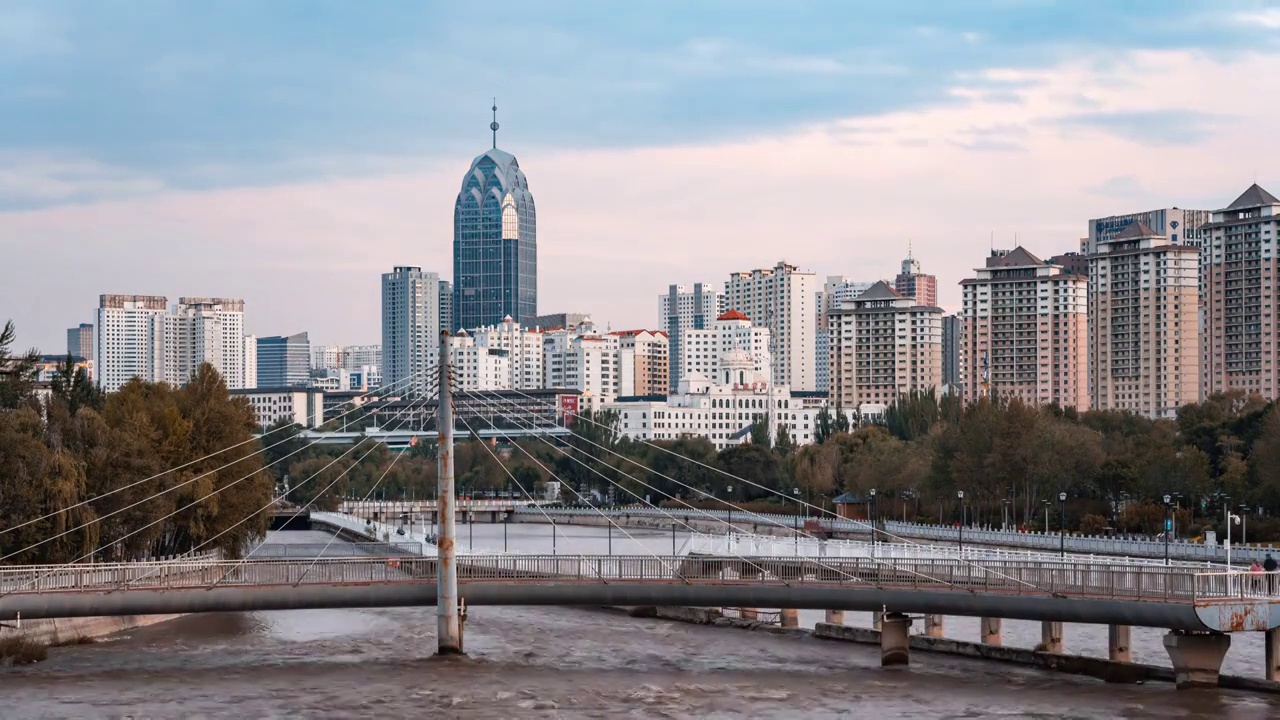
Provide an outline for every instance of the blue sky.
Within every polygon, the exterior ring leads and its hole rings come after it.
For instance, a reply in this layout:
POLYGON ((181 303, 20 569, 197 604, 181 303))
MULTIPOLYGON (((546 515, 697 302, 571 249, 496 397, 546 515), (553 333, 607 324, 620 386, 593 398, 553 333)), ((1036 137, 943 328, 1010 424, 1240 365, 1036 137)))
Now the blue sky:
MULTIPOLYGON (((10 2, 0 3, 0 251, 21 253, 29 238, 30 213, 193 191, 285 187, 337 178, 375 178, 440 167, 459 177, 470 157, 487 145, 490 98, 498 97, 501 145, 520 154, 537 196, 539 157, 775 141, 840 122, 849 143, 866 142, 858 123, 977 102, 1017 104, 1040 79, 1023 75, 1087 59, 1098 87, 1109 82, 1109 67, 1130 68, 1134 52, 1187 53, 1228 67, 1242 57, 1272 57, 1280 37, 1280 12, 1275 3, 1250 1, 959 0, 944 2, 507 2, 180 2, 173 0, 10 2)), ((1195 103, 1196 87, 1171 107, 1122 107, 1087 97, 1096 87, 1082 84, 1073 110, 1040 120, 1065 136, 1096 131, 1141 147, 1165 148, 1211 140, 1232 111, 1195 103)), ((1024 153, 1032 124, 994 122, 971 128, 952 144, 986 156, 1024 153)), ((55 342, 55 328, 85 319, 70 306, 24 304, 15 289, 0 289, 0 315, 10 305, 44 345, 55 342)), ((667 281, 654 276, 630 301, 644 305, 644 313, 610 312, 629 324, 646 322, 651 298, 667 281)), ((1187 188, 1182 204, 1216 203, 1231 187, 1187 188)), ((74 241, 92 245, 127 242, 128 228, 109 238, 87 225, 74 241)), ((1096 185, 1134 189, 1133 172, 1118 169, 1096 185)), ((338 334, 349 335, 370 321, 353 317, 338 334)), ((820 273, 858 274, 857 268, 814 267, 820 273)), ((893 259, 858 257, 882 272, 893 259)), ((743 262, 768 266, 776 259, 763 254, 743 262)), ((90 307, 97 288, 74 300, 90 307)), ((137 234, 157 231, 140 217, 137 234)), ((917 234, 904 225, 899 240, 917 234)))

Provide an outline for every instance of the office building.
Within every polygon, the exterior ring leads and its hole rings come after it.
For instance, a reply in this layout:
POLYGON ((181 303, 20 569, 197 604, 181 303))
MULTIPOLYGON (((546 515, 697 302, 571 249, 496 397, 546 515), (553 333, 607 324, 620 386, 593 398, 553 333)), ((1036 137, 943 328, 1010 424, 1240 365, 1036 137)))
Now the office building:
POLYGON ((426 272, 415 266, 396 266, 393 271, 382 275, 382 374, 384 385, 399 393, 424 392, 436 384, 435 370, 438 360, 441 328, 440 281, 438 273, 426 272))
POLYGON ((682 336, 685 330, 710 328, 713 320, 725 311, 725 297, 720 286, 709 283, 695 283, 691 285, 670 284, 667 292, 659 296, 659 318, 668 338, 669 391, 674 391, 677 387, 684 363, 682 336))
POLYGON ((610 333, 618 339, 618 351, 619 395, 624 396, 666 394, 669 389, 669 342, 666 332, 646 330, 631 330, 610 333))
POLYGON ((922 274, 920 263, 909 253, 907 258, 902 261, 900 271, 893 282, 893 288, 899 295, 915 298, 918 305, 930 307, 937 306, 937 276, 922 274))
POLYGON ((1020 247, 1010 251, 992 251, 983 267, 975 269, 976 276, 962 281, 960 372, 963 398, 970 403, 982 397, 1015 398, 1034 406, 1053 404, 1083 411, 1089 409, 1088 374, 1088 277, 1066 273, 1061 265, 1047 263, 1020 247))
MULTIPOLYGON (((537 314, 537 257, 535 204, 525 176, 515 157, 496 147, 497 120, 495 107, 494 147, 475 158, 463 179, 455 204, 454 217, 453 273, 454 293, 452 325, 468 329, 497 324, 509 315, 524 327, 534 327, 537 314)), ((388 384, 396 379, 390 372, 383 372, 388 384)), ((384 352, 391 353, 384 340, 384 352)))
POLYGON ((1210 223, 1202 227, 1203 235, 1200 272, 1202 337, 1202 387, 1204 395, 1233 390, 1262 395, 1268 400, 1276 399, 1280 390, 1280 308, 1279 269, 1277 263, 1280 238, 1280 200, 1255 183, 1224 209, 1213 211, 1210 223))
POLYGON ((960 365, 961 342, 963 322, 959 315, 947 315, 942 318, 942 341, 943 385, 958 390, 961 382, 960 365))
POLYGON ((1099 253, 1099 245, 1110 241, 1134 222, 1138 222, 1157 235, 1164 237, 1173 245, 1190 245, 1198 248, 1202 243, 1202 227, 1211 221, 1211 212, 1206 210, 1187 210, 1176 208, 1165 208, 1089 220, 1089 236, 1082 243, 1082 251, 1086 256, 1099 253))
POLYGON ((304 332, 288 336, 274 336, 257 338, 257 388, 302 388, 307 386, 310 374, 310 366, 311 354, 308 333, 304 332))
POLYGON ((913 297, 903 296, 886 282, 880 281, 852 301, 843 303, 830 313, 831 353, 831 398, 839 407, 869 412, 879 411, 905 393, 916 391, 941 390, 942 380, 942 310, 935 306, 920 306, 913 297))
POLYGON ((1091 408, 1101 410, 1123 410, 1154 418, 1175 418, 1178 407, 1200 400, 1199 263, 1199 248, 1175 243, 1137 219, 1095 243, 1097 252, 1090 255, 1089 310, 1089 375, 1091 408))
POLYGON ((161 348, 164 331, 164 316, 167 310, 167 297, 161 296, 105 294, 100 296, 96 320, 97 381, 101 389, 107 392, 115 391, 134 378, 152 382, 159 380, 162 369, 161 348))
POLYGON ((784 384, 797 391, 813 391, 816 387, 815 354, 815 294, 818 290, 816 276, 813 272, 803 272, 794 266, 780 262, 772 268, 733 273, 726 285, 726 307, 746 315, 755 325, 769 329, 771 342, 770 353, 773 366, 773 380, 775 384, 784 384))
POLYGON ((73 357, 81 358, 88 362, 89 371, 92 378, 92 367, 94 356, 94 324, 82 323, 78 327, 67 329, 67 354, 73 357))

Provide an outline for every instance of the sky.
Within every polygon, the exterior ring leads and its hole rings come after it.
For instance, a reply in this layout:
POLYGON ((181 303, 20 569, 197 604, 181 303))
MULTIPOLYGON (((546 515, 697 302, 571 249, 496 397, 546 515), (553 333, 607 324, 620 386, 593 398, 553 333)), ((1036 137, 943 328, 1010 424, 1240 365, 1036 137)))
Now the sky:
POLYGON ((697 0, 512 2, 139 0, 0 1, 0 320, 14 319, 21 344, 63 353, 66 327, 90 321, 101 293, 244 297, 247 330, 262 336, 309 331, 314 344, 360 344, 380 341, 379 275, 400 264, 451 274, 452 204, 472 158, 490 146, 490 107, 497 97, 500 147, 517 155, 538 205, 539 312, 585 312, 612 330, 659 326, 657 297, 671 283, 722 282, 728 273, 787 262, 818 274, 891 279, 908 250, 939 280, 940 305, 958 310, 960 282, 995 248, 1022 246, 1043 257, 1076 249, 1090 218, 1162 207, 1221 209, 1255 181, 1280 193, 1279 97, 1268 81, 1280 76, 1280 3, 1257 0, 957 0, 926 2, 697 0))

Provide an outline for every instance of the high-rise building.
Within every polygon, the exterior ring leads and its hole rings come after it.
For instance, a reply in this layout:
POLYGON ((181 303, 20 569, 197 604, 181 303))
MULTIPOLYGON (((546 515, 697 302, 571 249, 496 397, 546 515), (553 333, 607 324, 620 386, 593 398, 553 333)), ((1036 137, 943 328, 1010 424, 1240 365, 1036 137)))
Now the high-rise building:
POLYGON ((164 316, 167 310, 167 297, 161 296, 103 294, 100 298, 96 321, 97 380, 101 389, 108 392, 116 391, 134 377, 151 382, 159 381, 163 365, 161 349, 164 332, 164 316))
MULTIPOLYGON (((1048 259, 1048 263, 1061 266, 1064 273, 1075 275, 1079 275, 1087 279, 1088 275, 1088 256, 1082 252, 1069 252, 1053 256, 1048 259)), ((1087 238, 1081 242, 1087 243, 1087 238)))
POLYGON ((691 285, 670 285, 667 292, 659 297, 659 319, 668 336, 669 391, 674 392, 678 385, 684 365, 684 349, 682 337, 685 330, 710 328, 714 319, 723 313, 725 298, 720 286, 709 283, 695 283, 691 285))
POLYGON ((533 324, 528 327, 532 329, 541 329, 546 330, 550 329, 571 328, 590 320, 590 315, 586 313, 552 313, 535 316, 533 324))
POLYGON ((323 345, 319 346, 313 346, 311 350, 312 354, 311 367, 312 371, 335 370, 345 366, 342 363, 342 350, 341 346, 333 345, 323 345))
POLYGON ((975 269, 976 277, 962 280, 960 371, 964 399, 971 402, 983 397, 1016 398, 1035 406, 1052 404, 1088 410, 1088 277, 1064 272, 1062 266, 1045 262, 1020 247, 1010 251, 993 251, 983 267, 975 269))
POLYGON ((669 391, 669 342, 666 332, 647 330, 631 330, 610 333, 618 339, 619 347, 618 352, 619 396, 641 396, 664 395, 669 391))
POLYGON ((257 355, 257 337, 253 335, 245 335, 243 339, 244 369, 242 388, 247 389, 254 389, 258 387, 257 355))
POLYGON ((437 366, 441 330, 440 295, 440 279, 436 272, 423 272, 418 266, 396 266, 393 272, 382 274, 382 376, 384 387, 390 387, 399 392, 422 392, 436 382, 431 371, 437 366))
POLYGON ((297 388, 306 387, 309 379, 311 355, 308 333, 304 332, 288 336, 261 337, 257 339, 257 388, 264 389, 297 388))
POLYGON ((959 315, 947 315, 942 318, 942 345, 943 385, 959 389, 961 380, 960 365, 961 342, 963 322, 959 315))
POLYGON ((501 387, 505 389, 528 390, 544 388, 543 333, 539 330, 523 328, 509 316, 498 325, 481 327, 468 332, 476 346, 505 353, 510 360, 508 364, 509 376, 501 387))
MULTIPOLYGON (((356 346, 346 346, 341 349, 341 367, 352 370, 367 366, 376 367, 382 367, 382 349, 380 345, 360 345, 356 346)), ((448 327, 442 323, 441 328, 448 327)))
POLYGON ((611 401, 618 396, 619 385, 618 362, 618 337, 606 334, 600 334, 589 319, 575 328, 568 328, 543 332, 544 387, 550 388, 580 389, 583 409, 599 409, 602 403, 611 401))
POLYGON ((87 372, 92 376, 93 349, 94 339, 94 324, 82 323, 78 327, 67 329, 67 354, 76 357, 81 358, 87 362, 87 372))
POLYGON ((687 329, 683 335, 687 348, 684 353, 685 364, 681 377, 692 377, 696 374, 704 378, 717 377, 726 358, 732 354, 736 357, 743 352, 751 359, 752 371, 766 377, 773 377, 770 335, 768 328, 755 326, 747 316, 735 310, 729 310, 718 317, 709 329, 687 329))
MULTIPOLYGON (((524 327, 534 327, 537 310, 537 257, 535 204, 525 176, 514 156, 496 147, 497 122, 495 105, 495 119, 491 126, 494 134, 493 148, 475 158, 464 178, 455 203, 453 269, 454 296, 452 325, 467 329, 497 324, 509 315, 524 327)), ((384 371, 384 380, 389 383, 395 379, 384 371)))
POLYGON ((1095 242, 1097 252, 1090 255, 1089 310, 1089 361, 1090 403, 1094 410, 1126 410, 1149 417, 1174 418, 1179 406, 1200 401, 1199 275, 1198 247, 1171 243, 1171 239, 1135 219, 1117 232, 1095 242))
POLYGON ((905 297, 913 297, 920 306, 937 307, 937 276, 922 274, 920 263, 909 252, 908 257, 902 261, 900 271, 893 283, 894 291, 905 297))
POLYGON ((738 311, 750 318, 755 325, 768 328, 770 332, 774 385, 784 384, 797 391, 814 391, 816 386, 815 353, 815 311, 816 275, 780 261, 775 267, 731 274, 726 286, 726 308, 738 311))
POLYGON ((1202 227, 1210 221, 1210 210, 1187 210, 1176 208, 1165 208, 1089 220, 1089 236, 1082 243, 1082 252, 1087 255, 1097 254, 1101 243, 1108 242, 1134 222, 1139 222, 1158 235, 1165 237, 1170 244, 1201 247, 1202 227))
POLYGON ((875 282, 865 281, 852 281, 846 276, 827 276, 823 290, 816 293, 815 300, 816 313, 815 322, 815 388, 818 392, 829 393, 830 385, 830 339, 828 313, 840 303, 850 301, 872 286, 875 282))
POLYGON ((1211 222, 1202 227, 1201 279, 1202 385, 1204 395, 1236 389, 1271 400, 1280 396, 1280 290, 1280 199, 1254 183, 1227 207, 1213 212, 1211 222))
POLYGON ((886 282, 877 283, 852 301, 843 303, 830 313, 831 353, 831 398, 838 406, 848 409, 889 405, 902 394, 914 391, 942 390, 942 311, 939 307, 919 305, 913 297, 901 295, 886 282))
POLYGON ((172 311, 164 317, 164 329, 161 352, 162 366, 161 379, 174 385, 184 385, 202 364, 209 364, 220 373, 229 389, 241 389, 244 378, 244 300, 224 298, 182 297, 172 311))
POLYGON ((511 356, 504 350, 482 344, 463 329, 449 338, 450 361, 455 379, 457 389, 469 391, 511 390, 511 356))
POLYGON ((440 280, 439 285, 439 325, 441 330, 447 330, 452 331, 458 329, 454 325, 453 302, 453 285, 448 281, 440 280))

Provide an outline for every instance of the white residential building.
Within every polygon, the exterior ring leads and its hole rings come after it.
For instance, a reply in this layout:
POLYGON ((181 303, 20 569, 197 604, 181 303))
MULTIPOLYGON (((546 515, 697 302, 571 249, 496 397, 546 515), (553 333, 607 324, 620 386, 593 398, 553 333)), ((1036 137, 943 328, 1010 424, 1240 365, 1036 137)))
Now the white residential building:
MULTIPOLYGON (((348 369, 357 369, 365 366, 382 367, 382 347, 378 345, 353 345, 343 347, 341 351, 341 367, 348 369)), ((446 325, 442 324, 441 329, 448 329, 446 325)))
POLYGON ((506 316, 500 324, 474 329, 468 333, 477 346, 492 350, 505 352, 509 359, 509 376, 502 387, 506 389, 528 390, 542 388, 544 381, 543 333, 539 330, 522 328, 511 316, 506 316))
POLYGON ((670 285, 667 292, 659 297, 659 320, 669 339, 668 350, 669 387, 673 392, 677 387, 684 360, 683 350, 680 339, 684 330, 709 328, 714 319, 725 311, 725 297, 721 285, 710 283, 695 283, 691 285, 670 285))
POLYGON ((101 295, 96 317, 97 380, 101 389, 108 392, 116 391, 134 377, 153 382, 161 378, 163 364, 161 349, 168 298, 160 296, 105 294, 101 295))
POLYGON ((582 409, 599 409, 600 405, 619 396, 618 354, 619 342, 616 336, 599 333, 588 319, 575 328, 543 332, 544 387, 581 390, 582 409))
POLYGON ((182 297, 172 311, 164 317, 164 331, 161 341, 162 374, 159 379, 177 386, 185 384, 200 365, 208 363, 220 373, 229 389, 241 389, 244 381, 244 301, 240 299, 182 297))
POLYGON ((399 389, 412 388, 421 393, 435 381, 430 376, 438 361, 442 313, 439 274, 432 272, 423 272, 420 267, 396 266, 393 272, 382 274, 382 339, 383 363, 382 372, 385 384, 399 389))
POLYGON ((463 330, 450 338, 450 358, 457 389, 471 391, 490 391, 511 389, 511 358, 506 350, 487 346, 463 330))
POLYGON ((772 357, 770 351, 770 331, 763 327, 753 326, 749 318, 736 310, 730 310, 718 316, 709 329, 691 329, 683 332, 685 365, 681 376, 698 373, 706 377, 714 377, 719 374, 724 356, 739 351, 745 351, 752 358, 752 370, 770 378, 772 374, 772 357))
POLYGON ((245 389, 251 389, 256 388, 258 384, 257 379, 258 375, 257 368, 257 337, 254 335, 245 335, 243 339, 244 372, 241 387, 245 389))
POLYGON ((750 318, 755 325, 768 328, 772 334, 770 352, 773 365, 774 384, 784 384, 801 391, 815 390, 817 386, 815 327, 816 318, 814 304, 817 287, 816 275, 811 272, 801 272, 797 267, 780 262, 772 268, 733 273, 726 285, 726 309, 737 310, 750 318))
POLYGON ((324 345, 322 346, 314 346, 311 350, 312 355, 311 370, 315 371, 332 370, 336 370, 344 366, 342 348, 336 345, 324 345))
POLYGON ((265 429, 284 419, 289 419, 292 423, 308 428, 317 428, 324 424, 324 392, 317 389, 284 388, 280 389, 240 389, 231 391, 232 397, 245 397, 254 408, 259 426, 265 429))

